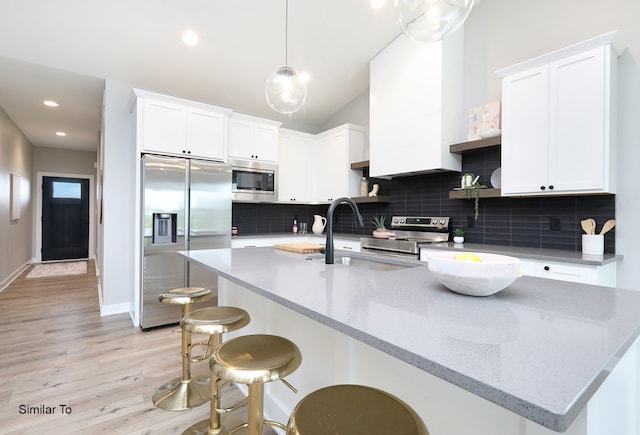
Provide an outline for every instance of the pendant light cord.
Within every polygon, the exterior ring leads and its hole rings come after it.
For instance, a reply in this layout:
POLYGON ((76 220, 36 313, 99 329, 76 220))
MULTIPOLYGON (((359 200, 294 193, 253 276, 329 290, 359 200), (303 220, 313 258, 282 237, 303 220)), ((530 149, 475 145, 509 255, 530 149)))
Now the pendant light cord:
POLYGON ((288 0, 286 0, 285 3, 285 67, 288 67, 288 0))

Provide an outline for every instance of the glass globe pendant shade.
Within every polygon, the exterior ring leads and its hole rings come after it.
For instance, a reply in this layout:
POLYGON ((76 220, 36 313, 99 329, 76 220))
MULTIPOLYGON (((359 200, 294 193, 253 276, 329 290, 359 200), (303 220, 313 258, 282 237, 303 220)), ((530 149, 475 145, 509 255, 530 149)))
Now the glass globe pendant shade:
POLYGON ((286 114, 290 114, 295 112, 302 108, 305 103, 307 94, 307 88, 305 83, 300 80, 300 76, 295 69, 286 66, 278 69, 267 79, 265 87, 265 96, 267 101, 271 108, 280 113, 286 114))
POLYGON ((397 18, 403 33, 412 40, 432 42, 438 41, 447 35, 454 32, 462 26, 473 6, 474 0, 395 0, 394 6, 397 18))

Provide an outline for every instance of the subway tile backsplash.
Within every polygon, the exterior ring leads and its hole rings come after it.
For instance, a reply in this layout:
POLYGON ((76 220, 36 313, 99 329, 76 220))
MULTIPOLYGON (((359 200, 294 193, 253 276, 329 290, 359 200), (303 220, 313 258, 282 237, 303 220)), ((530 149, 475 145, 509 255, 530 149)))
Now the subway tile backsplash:
MULTIPOLYGON (((370 180, 381 185, 379 194, 392 197, 390 203, 372 203, 358 204, 366 224, 364 229, 356 229, 350 208, 345 205, 337 208, 334 223, 334 232, 370 235, 375 226, 370 222, 374 216, 385 215, 388 222, 392 215, 451 216, 451 229, 462 228, 465 232, 465 240, 469 242, 511 246, 581 251, 581 220, 590 217, 596 219, 598 232, 606 220, 615 218, 615 195, 563 196, 511 198, 481 198, 479 205, 479 218, 474 221, 474 199, 448 199, 449 191, 460 185, 460 174, 448 172, 395 178, 391 180, 370 180), (559 230, 550 230, 551 219, 560 223, 559 230)), ((308 222, 310 227, 315 213, 325 216, 329 205, 254 204, 235 203, 233 207, 233 225, 238 226, 240 234, 272 233, 291 232, 294 216, 301 222, 308 222)), ((490 187, 490 174, 500 165, 499 150, 489 152, 464 154, 464 171, 480 175, 479 182, 490 187)), ((605 236, 605 253, 615 253, 615 228, 605 236)))

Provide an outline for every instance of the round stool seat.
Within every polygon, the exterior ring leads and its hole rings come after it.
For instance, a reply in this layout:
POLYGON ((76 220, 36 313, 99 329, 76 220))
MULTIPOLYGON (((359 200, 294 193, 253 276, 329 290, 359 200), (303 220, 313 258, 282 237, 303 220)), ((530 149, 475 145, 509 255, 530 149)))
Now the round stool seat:
POLYGON ((158 297, 159 302, 167 304, 177 304, 182 305, 191 304, 208 300, 214 297, 214 295, 211 289, 198 287, 186 287, 182 288, 175 288, 161 293, 158 297))
POLYGON ((270 335, 247 335, 231 339, 218 346, 213 353, 210 362, 211 371, 218 377, 231 382, 245 384, 255 384, 271 382, 285 377, 293 372, 300 366, 302 359, 300 351, 296 345, 286 338, 270 335))
POLYGON ((242 328, 250 322, 250 316, 245 310, 235 307, 218 306, 216 307, 207 307, 194 310, 186 314, 181 321, 181 327, 185 330, 192 333, 212 335, 216 334, 220 334, 242 328))
POLYGON ((287 427, 287 435, 363 434, 425 435, 429 434, 424 423, 414 410, 401 400, 394 396, 381 390, 361 385, 336 385, 320 389, 311 393, 301 400, 294 409, 290 417, 287 427))

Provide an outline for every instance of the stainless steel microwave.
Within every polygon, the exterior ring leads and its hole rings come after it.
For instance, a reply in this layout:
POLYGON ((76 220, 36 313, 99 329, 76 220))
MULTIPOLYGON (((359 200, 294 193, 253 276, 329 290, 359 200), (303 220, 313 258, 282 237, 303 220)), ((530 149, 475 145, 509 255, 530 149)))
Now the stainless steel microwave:
POLYGON ((232 190, 233 200, 240 201, 277 201, 277 164, 250 160, 231 160, 232 168, 232 190))

